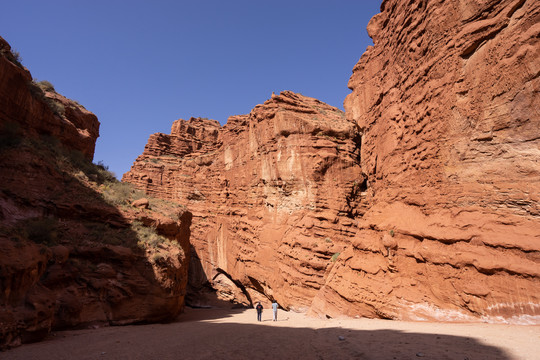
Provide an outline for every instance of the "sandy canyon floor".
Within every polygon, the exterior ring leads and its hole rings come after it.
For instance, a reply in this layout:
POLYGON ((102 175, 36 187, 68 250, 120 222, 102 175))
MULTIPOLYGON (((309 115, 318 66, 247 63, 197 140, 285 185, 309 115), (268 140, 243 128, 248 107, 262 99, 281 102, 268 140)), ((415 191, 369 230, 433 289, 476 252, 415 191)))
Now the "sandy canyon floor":
POLYGON ((257 322, 255 310, 226 310, 188 309, 174 323, 103 328, 56 332, 43 342, 25 345, 0 354, 0 359, 235 359, 461 359, 540 359, 540 326, 523 326, 474 323, 451 323, 407 322, 367 319, 314 319, 301 314, 279 311, 277 322, 272 321, 271 310, 264 310, 262 322, 257 322))

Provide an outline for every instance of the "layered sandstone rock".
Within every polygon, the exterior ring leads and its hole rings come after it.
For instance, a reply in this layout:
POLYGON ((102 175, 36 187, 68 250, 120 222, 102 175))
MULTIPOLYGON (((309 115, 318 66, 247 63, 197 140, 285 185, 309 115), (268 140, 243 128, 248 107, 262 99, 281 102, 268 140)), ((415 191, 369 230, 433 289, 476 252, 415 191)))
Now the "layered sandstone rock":
POLYGON ((362 209, 359 205, 365 183, 359 165, 358 133, 355 124, 345 119, 344 113, 315 99, 286 91, 255 107, 249 115, 231 116, 222 128, 217 121, 200 119, 179 120, 174 123, 170 135, 158 134, 152 135, 143 153, 123 178, 151 194, 185 203, 193 214, 192 243, 194 247, 190 278, 192 305, 207 305, 210 301, 203 287, 207 282, 218 290, 218 298, 247 305, 256 300, 277 299, 283 307, 307 311, 313 298, 324 284, 336 257, 355 232, 353 219, 362 209))
POLYGON ((330 275, 330 279, 314 301, 312 310, 317 313, 374 316, 403 319, 510 321, 524 323, 540 323, 540 114, 538 106, 540 102, 540 2, 517 0, 414 2, 387 0, 381 6, 381 12, 370 21, 368 31, 374 42, 355 67, 348 86, 354 91, 345 100, 346 117, 359 125, 362 133, 361 167, 368 177, 367 211, 358 221, 358 232, 330 275))
POLYGON ((36 137, 44 135, 49 135, 57 138, 67 147, 80 151, 89 159, 93 159, 95 144, 99 134, 99 123, 96 116, 76 102, 56 93, 52 87, 44 90, 33 82, 30 72, 19 63, 12 54, 10 45, 0 36, 0 129, 5 133, 5 126, 15 124, 23 132, 25 136, 36 137))
MULTIPOLYGON (((188 276, 190 213, 181 211, 179 221, 168 223, 166 227, 157 225, 157 231, 164 236, 152 246, 141 242, 141 234, 128 226, 130 221, 157 221, 148 214, 132 214, 132 220, 103 205, 103 215, 113 218, 124 218, 125 227, 86 215, 85 219, 63 215, 19 221, 23 229, 38 229, 46 241, 35 243, 24 238, 26 234, 11 230, 16 227, 2 224, 0 239, 0 282, 2 293, 0 299, 0 348, 17 346, 24 343, 40 340, 52 330, 93 326, 133 324, 173 320, 183 308, 188 276)), ((30 238, 35 241, 40 236, 34 233, 30 238)))
POLYGON ((284 307, 324 316, 363 316, 396 319, 472 320, 538 323, 540 312, 540 254, 539 200, 540 188, 538 91, 539 87, 539 3, 522 0, 509 1, 409 2, 386 0, 367 28, 374 41, 355 67, 349 85, 353 91, 345 101, 347 120, 337 110, 288 91, 255 108, 249 115, 231 117, 222 129, 216 121, 197 119, 175 121, 171 135, 155 134, 124 179, 155 195, 184 202, 194 211, 193 239, 194 257, 190 279, 195 302, 204 303, 200 294, 206 281, 218 290, 218 298, 246 303, 263 298, 276 299, 284 307))
POLYGON ((190 213, 178 205, 150 199, 146 207, 140 208, 130 205, 132 198, 144 196, 119 183, 104 168, 91 164, 99 125, 96 117, 76 103, 61 96, 48 87, 41 88, 33 82, 29 72, 17 63, 7 44, 0 37, 0 349, 42 339, 53 329, 172 320, 183 308, 188 276, 190 213))

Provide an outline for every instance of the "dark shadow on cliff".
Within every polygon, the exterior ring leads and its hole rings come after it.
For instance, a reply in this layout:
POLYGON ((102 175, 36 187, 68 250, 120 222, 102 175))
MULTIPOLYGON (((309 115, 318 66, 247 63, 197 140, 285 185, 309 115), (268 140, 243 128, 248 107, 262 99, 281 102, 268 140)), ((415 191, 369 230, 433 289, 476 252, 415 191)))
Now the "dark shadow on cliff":
POLYGON ((250 296, 244 287, 240 282, 235 280, 226 272, 218 267, 216 270, 216 274, 212 280, 213 283, 218 276, 228 282, 229 289, 231 290, 231 294, 223 294, 220 298, 216 289, 214 289, 204 270, 201 260, 195 248, 191 245, 190 262, 188 277, 188 284, 186 294, 186 306, 196 308, 240 309, 253 306, 250 296), (235 302, 236 297, 232 291, 242 292, 247 300, 244 304, 235 302), (230 300, 222 299, 229 296, 230 300))
MULTIPOLYGON (((125 187, 101 166, 94 165, 79 152, 64 148, 56 138, 46 135, 30 139, 16 132, 17 140, 0 148, 0 309, 0 349, 43 339, 51 329, 80 328, 98 324, 118 325, 173 320, 181 309, 185 286, 187 274, 180 275, 171 270, 173 261, 167 257, 166 246, 176 246, 152 227, 152 211, 136 209, 130 205, 132 190, 125 187), (174 285, 164 285, 156 276, 155 267, 164 270, 174 281, 174 285), (140 214, 141 220, 134 226, 134 221, 140 214)), ((181 229, 189 237, 189 223, 181 229)))
MULTIPOLYGON (((108 328, 60 333, 46 341, 5 352, 5 359, 65 359, 69 358, 92 359, 103 357, 121 359, 177 359, 181 358, 198 359, 415 359, 419 358, 434 359, 512 359, 504 350, 482 343, 475 339, 464 336, 419 333, 388 329, 373 330, 357 330, 338 327, 321 328, 289 327, 287 313, 279 313, 283 320, 276 323, 270 321, 270 312, 264 315, 262 323, 256 323, 254 310, 243 310, 253 314, 253 324, 214 322, 218 313, 225 314, 225 311, 199 309, 187 314, 176 323, 119 328, 108 328), (204 312, 211 313, 207 317, 204 312)), ((238 314, 243 311, 233 310, 228 315, 238 314)), ((388 328, 393 326, 389 320, 388 328)))

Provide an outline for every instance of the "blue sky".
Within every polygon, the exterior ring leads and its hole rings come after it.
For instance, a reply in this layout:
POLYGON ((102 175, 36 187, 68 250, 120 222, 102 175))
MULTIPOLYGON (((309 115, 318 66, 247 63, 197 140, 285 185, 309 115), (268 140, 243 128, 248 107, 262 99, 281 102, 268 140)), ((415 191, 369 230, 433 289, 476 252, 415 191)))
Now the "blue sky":
POLYGON ((341 108, 345 97, 350 91, 346 87, 353 67, 371 41, 365 29, 370 18, 379 11, 381 0, 275 1, 242 0, 170 1, 161 0, 145 1, 94 0, 90 1, 56 0, 41 1, 18 0, 5 2, 0 13, 0 33, 22 57, 22 62, 32 73, 34 79, 50 81, 61 94, 78 101, 98 116, 101 124, 94 161, 103 161, 120 178, 142 152, 150 134, 158 132, 169 133, 173 120, 197 116, 215 119, 224 124, 229 116, 249 113, 253 107, 269 98, 272 92, 292 90, 341 108))

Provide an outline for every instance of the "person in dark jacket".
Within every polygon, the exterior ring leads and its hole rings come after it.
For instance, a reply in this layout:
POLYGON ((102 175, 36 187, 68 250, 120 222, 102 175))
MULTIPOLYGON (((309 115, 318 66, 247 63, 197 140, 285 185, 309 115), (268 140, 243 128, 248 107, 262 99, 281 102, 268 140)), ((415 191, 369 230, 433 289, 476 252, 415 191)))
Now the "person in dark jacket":
POLYGON ((263 307, 261 303, 259 301, 256 306, 257 314, 257 319, 258 321, 262 321, 262 315, 263 307))

